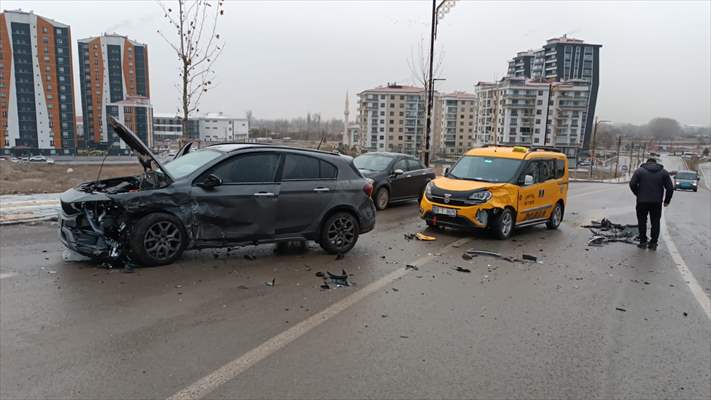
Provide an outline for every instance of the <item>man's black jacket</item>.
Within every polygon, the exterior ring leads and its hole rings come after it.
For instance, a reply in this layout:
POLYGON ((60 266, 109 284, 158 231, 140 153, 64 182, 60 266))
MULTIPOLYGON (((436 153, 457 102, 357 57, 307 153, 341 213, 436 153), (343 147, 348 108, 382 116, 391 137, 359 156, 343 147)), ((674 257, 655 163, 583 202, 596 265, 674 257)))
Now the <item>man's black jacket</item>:
POLYGON ((669 204, 673 195, 674 187, 673 183, 669 174, 664 168, 662 164, 656 163, 648 162, 641 165, 634 173, 629 183, 630 188, 637 197, 637 203, 662 203, 669 204))

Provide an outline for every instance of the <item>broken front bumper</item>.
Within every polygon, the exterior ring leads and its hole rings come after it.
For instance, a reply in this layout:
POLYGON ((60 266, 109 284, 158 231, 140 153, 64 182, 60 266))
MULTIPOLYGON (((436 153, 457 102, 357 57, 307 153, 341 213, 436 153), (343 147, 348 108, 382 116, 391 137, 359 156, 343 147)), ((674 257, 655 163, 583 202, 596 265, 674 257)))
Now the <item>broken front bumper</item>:
POLYGON ((109 259, 118 257, 118 244, 113 240, 105 237, 102 233, 96 232, 86 220, 87 216, 82 213, 74 214, 70 215, 62 211, 59 216, 59 236, 62 243, 68 248, 80 254, 96 259, 109 259))
POLYGON ((464 206, 454 206, 446 204, 435 203, 424 197, 423 197, 420 203, 420 217, 429 223, 434 225, 450 227, 462 229, 483 229, 490 226, 497 214, 498 210, 485 203, 480 205, 464 206), (435 207, 443 209, 455 210, 456 215, 448 215, 435 212, 435 207))

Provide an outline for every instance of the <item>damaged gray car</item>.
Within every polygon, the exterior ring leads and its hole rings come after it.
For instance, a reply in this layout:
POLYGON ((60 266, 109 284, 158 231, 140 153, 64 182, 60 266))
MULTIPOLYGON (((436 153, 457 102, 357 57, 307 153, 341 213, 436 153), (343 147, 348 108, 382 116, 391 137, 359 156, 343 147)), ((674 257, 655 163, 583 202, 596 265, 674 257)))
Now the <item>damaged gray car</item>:
POLYGON ((133 150, 145 172, 140 176, 108 179, 86 182, 62 194, 59 230, 61 240, 67 248, 96 260, 113 263, 132 263, 148 266, 169 264, 181 256, 185 249, 215 248, 286 241, 314 240, 328 253, 339 254, 347 252, 355 245, 359 235, 372 230, 375 224, 375 208, 370 196, 373 189, 372 182, 361 175, 350 157, 328 152, 279 146, 248 144, 219 144, 192 151, 189 143, 168 163, 162 164, 136 135, 115 119, 110 118, 110 124, 118 136, 133 150))

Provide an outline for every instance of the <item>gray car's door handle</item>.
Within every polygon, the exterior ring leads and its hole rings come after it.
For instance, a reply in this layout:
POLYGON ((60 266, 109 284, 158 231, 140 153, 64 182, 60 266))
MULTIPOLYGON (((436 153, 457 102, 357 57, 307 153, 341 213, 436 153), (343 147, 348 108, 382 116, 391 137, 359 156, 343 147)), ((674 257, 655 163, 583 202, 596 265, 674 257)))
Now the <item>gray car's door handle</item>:
POLYGON ((258 192, 253 194, 254 197, 275 197, 275 194, 270 192, 258 192))
POLYGON ((326 192, 330 191, 330 188, 326 187, 318 187, 313 189, 314 192, 326 192))

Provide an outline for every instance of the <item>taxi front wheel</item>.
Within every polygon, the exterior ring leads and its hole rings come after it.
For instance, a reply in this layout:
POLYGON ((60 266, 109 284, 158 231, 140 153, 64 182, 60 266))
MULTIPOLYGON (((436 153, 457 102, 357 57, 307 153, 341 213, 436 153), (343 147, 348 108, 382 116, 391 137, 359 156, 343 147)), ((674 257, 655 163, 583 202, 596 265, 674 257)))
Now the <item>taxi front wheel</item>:
POLYGON ((551 230, 557 229, 562 221, 563 215, 563 210, 561 204, 557 203, 549 219, 546 223, 546 227, 551 230))
POLYGON ((505 208, 498 217, 493 225, 493 230, 495 234, 499 239, 504 240, 509 238, 513 230, 514 222, 514 214, 512 210, 508 208, 505 208))

